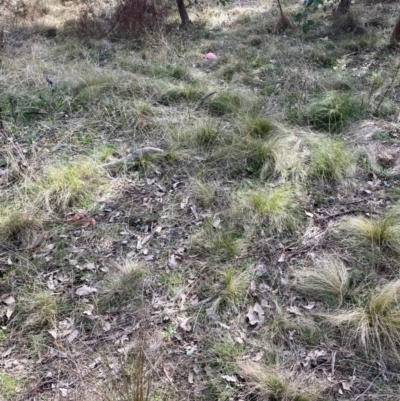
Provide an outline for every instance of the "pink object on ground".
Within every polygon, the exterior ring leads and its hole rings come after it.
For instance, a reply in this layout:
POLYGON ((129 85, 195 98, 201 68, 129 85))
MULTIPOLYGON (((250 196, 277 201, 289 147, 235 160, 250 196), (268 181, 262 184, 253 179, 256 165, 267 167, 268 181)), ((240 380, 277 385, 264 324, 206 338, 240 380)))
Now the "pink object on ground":
POLYGON ((210 52, 211 53, 208 53, 206 54, 205 59, 212 60, 218 59, 216 58, 218 57, 214 54, 210 52))

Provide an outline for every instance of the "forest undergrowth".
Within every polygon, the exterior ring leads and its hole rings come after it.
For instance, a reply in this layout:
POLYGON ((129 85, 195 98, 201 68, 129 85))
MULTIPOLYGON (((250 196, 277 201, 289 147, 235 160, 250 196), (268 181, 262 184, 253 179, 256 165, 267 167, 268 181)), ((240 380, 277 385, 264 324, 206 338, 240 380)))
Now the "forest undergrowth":
MULTIPOLYGON (((169 7, 166 19, 141 33, 118 34, 114 23, 100 30, 103 15, 86 14, 72 1, 40 0, 29 11, 2 15, 4 35, 0 53, 0 400, 105 400, 109 401, 186 400, 273 401, 398 400, 400 391, 400 272, 400 146, 399 47, 389 47, 389 37, 400 8, 396 2, 361 1, 351 5, 351 13, 338 20, 320 11, 312 15, 315 23, 306 34, 295 22, 282 32, 277 5, 271 1, 234 1, 224 7, 208 2, 188 10, 194 23, 182 30, 169 7)), ((292 20, 302 8, 301 3, 283 1, 285 12, 292 20)))

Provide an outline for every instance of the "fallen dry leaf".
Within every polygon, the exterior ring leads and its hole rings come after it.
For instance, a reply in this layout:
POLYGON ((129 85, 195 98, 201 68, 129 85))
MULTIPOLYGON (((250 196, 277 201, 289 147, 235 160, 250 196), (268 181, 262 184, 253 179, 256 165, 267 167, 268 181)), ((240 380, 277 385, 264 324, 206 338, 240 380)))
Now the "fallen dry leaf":
POLYGON ((84 286, 78 288, 75 292, 78 296, 86 296, 97 292, 98 291, 96 288, 90 287, 86 285, 82 285, 84 286))
POLYGON ((295 306, 291 306, 286 309, 289 313, 294 314, 298 316, 303 316, 303 315, 299 308, 295 306))
POLYGON ((315 302, 309 302, 308 305, 303 306, 303 308, 307 309, 308 310, 312 310, 315 306, 315 302))
POLYGON ((249 324, 253 326, 257 324, 262 324, 264 321, 264 311, 260 304, 256 303, 254 306, 250 306, 247 315, 246 315, 249 321, 249 324))
POLYGON ((76 329, 74 330, 68 335, 67 340, 70 343, 72 343, 74 339, 78 337, 79 333, 80 332, 76 329))
POLYGON ((6 314, 7 319, 11 319, 10 318, 14 311, 16 306, 15 298, 11 295, 10 295, 3 297, 2 301, 7 305, 6 314))
POLYGON ((170 257, 168 262, 168 266, 172 269, 176 268, 178 264, 176 261, 175 256, 173 253, 170 257))
POLYGON ((1 358, 5 358, 9 356, 15 348, 17 346, 13 346, 9 347, 5 352, 3 352, 1 356, 3 357, 1 358))
POLYGON ((353 383, 353 381, 347 382, 349 381, 342 381, 341 383, 343 390, 350 391, 352 387, 353 383))
POLYGON ((73 216, 65 221, 68 223, 77 224, 81 226, 83 228, 87 228, 91 226, 95 227, 97 223, 95 219, 91 217, 86 216, 82 213, 78 213, 73 216))
POLYGON ((186 331, 188 332, 191 331, 191 326, 189 322, 190 318, 186 317, 177 317, 177 319, 181 328, 186 331))
POLYGON ((228 382, 230 382, 235 383, 237 380, 238 379, 234 376, 226 375, 222 375, 221 378, 222 378, 228 382))

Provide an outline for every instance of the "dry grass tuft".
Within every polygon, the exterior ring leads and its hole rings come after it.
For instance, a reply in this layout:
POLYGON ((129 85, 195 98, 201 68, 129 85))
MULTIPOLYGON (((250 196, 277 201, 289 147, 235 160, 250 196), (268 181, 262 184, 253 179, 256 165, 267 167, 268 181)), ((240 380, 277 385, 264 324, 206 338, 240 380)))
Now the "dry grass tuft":
POLYGON ((344 335, 348 338, 361 343, 364 349, 367 354, 377 354, 384 360, 390 357, 391 352, 399 361, 400 355, 398 351, 400 344, 400 306, 399 302, 400 280, 389 282, 389 283, 371 294, 367 300, 362 301, 363 305, 348 311, 338 312, 337 314, 327 316, 327 319, 334 325, 344 328, 344 335))
POLYGON ((298 272, 296 272, 297 282, 295 286, 299 291, 308 297, 314 298, 322 301, 333 307, 340 307, 344 301, 349 292, 350 282, 349 272, 344 263, 339 260, 337 256, 331 255, 319 260, 313 268, 298 272))
POLYGON ((0 235, 5 242, 10 242, 19 247, 24 248, 30 248, 39 245, 42 238, 43 224, 35 215, 33 211, 19 211, 13 210, 9 207, 3 211, 3 215, 0 221, 0 235))
POLYGON ((210 207, 217 198, 217 192, 215 186, 205 181, 197 179, 193 179, 190 185, 190 189, 191 199, 194 201, 196 205, 201 207, 206 208, 210 207))
POLYGON ((251 279, 251 272, 246 270, 240 271, 233 267, 229 267, 220 272, 220 282, 221 280, 219 295, 213 303, 213 308, 220 309, 225 307, 232 308, 237 308, 244 299, 248 291, 251 279))
POLYGON ((400 254, 400 221, 399 208, 395 207, 391 211, 387 212, 384 216, 375 218, 373 217, 368 218, 364 216, 357 216, 348 218, 341 223, 340 229, 347 234, 348 241, 352 246, 357 248, 364 247, 371 249, 373 252, 390 251, 400 254))
POLYGON ((104 280, 104 284, 102 289, 99 294, 98 303, 100 310, 108 310, 113 307, 120 307, 128 304, 132 304, 141 299, 143 288, 143 280, 146 272, 143 266, 135 262, 127 262, 117 265, 115 271, 111 272, 104 280))
POLYGON ((146 355, 147 341, 145 332, 144 334, 142 328, 136 341, 135 352, 135 356, 133 360, 121 360, 119 364, 120 365, 118 370, 115 369, 115 364, 109 367, 107 382, 98 388, 106 401, 148 401, 151 399, 153 383, 152 373, 148 366, 148 361, 146 355))
POLYGON ((22 328, 31 332, 36 330, 41 331, 46 328, 49 329, 55 328, 57 324, 57 318, 63 309, 63 305, 60 296, 47 290, 36 289, 30 293, 26 293, 20 300, 18 304, 17 313, 12 323, 15 323, 22 326, 22 328))
POLYGON ((320 390, 313 384, 307 383, 303 376, 286 371, 275 366, 263 366, 252 363, 248 363, 240 366, 240 373, 246 378, 251 392, 257 391, 260 400, 287 401, 313 401, 320 400, 321 394, 320 390))

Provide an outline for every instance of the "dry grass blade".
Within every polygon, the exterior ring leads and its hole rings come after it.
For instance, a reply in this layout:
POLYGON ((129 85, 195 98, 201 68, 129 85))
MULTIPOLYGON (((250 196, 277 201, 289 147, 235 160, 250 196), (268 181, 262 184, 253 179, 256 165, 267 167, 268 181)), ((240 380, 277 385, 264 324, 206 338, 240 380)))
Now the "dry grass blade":
POLYGON ((135 348, 136 354, 132 363, 127 360, 121 361, 119 370, 115 371, 110 368, 110 378, 104 386, 100 388, 100 392, 106 401, 149 401, 151 397, 152 385, 152 375, 150 369, 149 371, 145 351, 147 342, 144 333, 140 332, 135 348))

